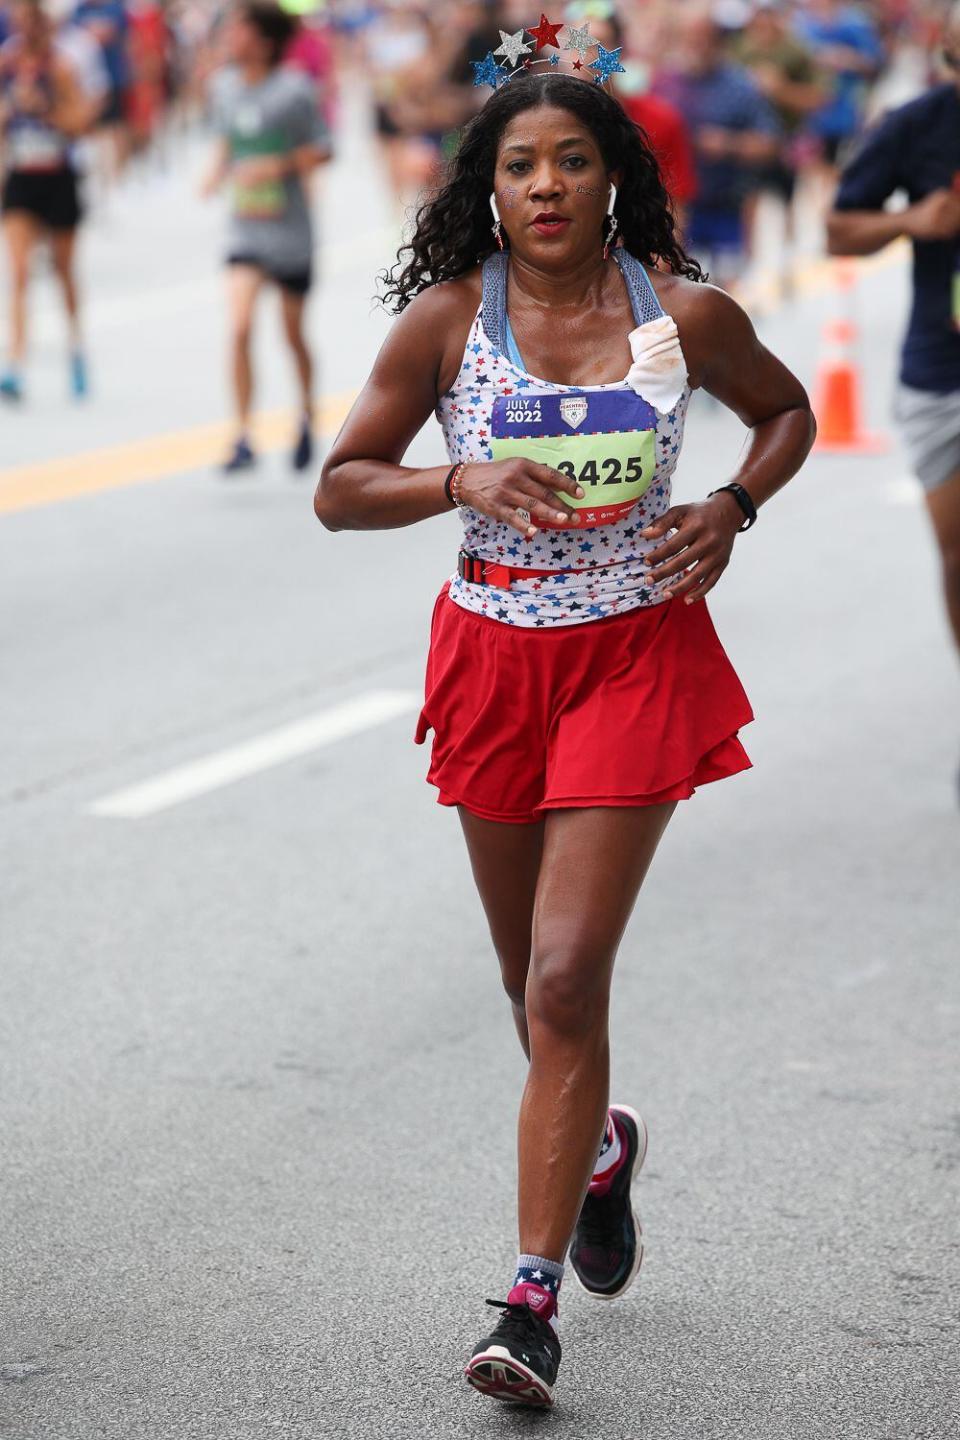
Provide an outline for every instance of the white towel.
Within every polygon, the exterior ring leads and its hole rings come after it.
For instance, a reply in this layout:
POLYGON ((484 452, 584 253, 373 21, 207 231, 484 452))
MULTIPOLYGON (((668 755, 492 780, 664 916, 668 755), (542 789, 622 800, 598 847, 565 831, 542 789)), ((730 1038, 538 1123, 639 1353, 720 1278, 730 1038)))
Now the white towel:
POLYGON ((670 316, 664 315, 647 322, 630 332, 629 339, 633 361, 626 380, 633 390, 645 399, 660 413, 668 413, 677 404, 687 383, 687 371, 676 324, 670 316))

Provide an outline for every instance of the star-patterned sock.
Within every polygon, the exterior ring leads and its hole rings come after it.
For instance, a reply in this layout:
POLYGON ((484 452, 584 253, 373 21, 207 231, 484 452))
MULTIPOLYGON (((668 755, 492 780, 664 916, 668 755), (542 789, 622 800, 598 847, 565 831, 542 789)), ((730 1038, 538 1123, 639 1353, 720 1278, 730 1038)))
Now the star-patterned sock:
POLYGON ((588 1191, 592 1195, 601 1195, 608 1192, 613 1179, 626 1157, 626 1153, 621 1141, 621 1136, 612 1113, 608 1112, 606 1127, 598 1159, 588 1191))
POLYGON ((516 1276, 508 1298, 509 1303, 525 1304, 548 1321, 554 1330, 558 1330, 557 1310, 559 1289, 564 1273, 564 1264, 535 1255, 522 1254, 518 1256, 516 1276))

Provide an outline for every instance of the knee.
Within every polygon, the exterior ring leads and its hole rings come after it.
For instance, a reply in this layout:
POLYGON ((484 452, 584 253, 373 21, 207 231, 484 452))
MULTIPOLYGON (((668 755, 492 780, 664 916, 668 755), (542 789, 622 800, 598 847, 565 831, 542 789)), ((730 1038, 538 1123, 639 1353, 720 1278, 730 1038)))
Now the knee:
POLYGON ((525 1006, 527 974, 529 963, 529 952, 512 955, 497 951, 503 988, 512 1005, 522 1011, 525 1006))
POLYGON ((609 995, 609 967, 605 957, 573 948, 534 956, 526 994, 527 1011, 531 1024, 567 1038, 585 1037, 605 1029, 609 995))

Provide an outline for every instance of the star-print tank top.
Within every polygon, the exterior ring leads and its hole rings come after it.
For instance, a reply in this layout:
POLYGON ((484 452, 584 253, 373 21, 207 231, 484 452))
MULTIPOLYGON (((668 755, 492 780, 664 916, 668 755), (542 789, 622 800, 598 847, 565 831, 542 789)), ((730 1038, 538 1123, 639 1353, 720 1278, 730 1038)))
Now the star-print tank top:
MULTIPOLYGON (((624 380, 601 385, 568 386, 535 378, 522 368, 507 325, 508 254, 497 253, 484 261, 482 302, 472 325, 458 377, 436 407, 451 463, 489 461, 521 453, 577 477, 585 492, 577 527, 541 528, 530 541, 511 527, 463 506, 464 549, 481 560, 522 568, 556 571, 556 575, 514 579, 509 589, 451 578, 449 597, 461 607, 508 624, 531 628, 578 624, 663 602, 663 585, 650 584, 642 558, 657 542, 643 538, 641 531, 670 507, 671 478, 680 450, 690 391, 686 383, 672 409, 661 414, 624 380)), ((665 316, 643 266, 624 250, 613 255, 625 279, 637 327, 665 316)))

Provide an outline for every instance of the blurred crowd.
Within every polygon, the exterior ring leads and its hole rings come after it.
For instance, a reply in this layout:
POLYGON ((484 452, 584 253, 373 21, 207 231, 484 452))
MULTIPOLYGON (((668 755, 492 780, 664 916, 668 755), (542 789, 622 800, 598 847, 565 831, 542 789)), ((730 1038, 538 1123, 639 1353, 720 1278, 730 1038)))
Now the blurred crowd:
MULTIPOLYGON (((751 203, 758 193, 771 192, 790 207, 798 181, 810 179, 826 191, 865 122, 876 87, 904 52, 932 61, 949 0, 579 0, 551 7, 551 20, 583 26, 608 50, 620 50, 622 69, 610 81, 616 94, 657 145, 676 202, 689 223, 693 245, 720 253, 721 268, 748 226, 751 203)), ((286 61, 313 77, 328 126, 336 132, 338 86, 359 76, 369 96, 372 122, 390 189, 404 203, 437 177, 461 127, 489 92, 474 86, 472 64, 497 51, 503 38, 538 22, 527 0, 285 0, 300 22, 286 61)), ((4 59, 29 13, 41 8, 94 108, 89 128, 102 142, 114 174, 132 158, 161 145, 170 128, 202 115, 208 78, 223 60, 218 41, 229 5, 211 0, 0 0, 0 87, 4 59)))
MULTIPOLYGON (((578 0, 549 7, 559 43, 534 54, 589 77, 596 57, 611 56, 609 86, 633 119, 643 127, 659 157, 688 249, 721 285, 735 285, 751 260, 759 213, 778 211, 784 239, 776 248, 781 290, 788 289, 796 215, 816 216, 816 246, 822 246, 822 222, 839 173, 871 115, 893 95, 893 104, 931 83, 939 63, 950 0, 578 0), (582 54, 568 46, 569 26, 589 33, 592 47, 582 54)), ((11 372, 0 375, 0 395, 20 398, 19 368, 25 348, 25 294, 32 250, 46 234, 73 326, 73 390, 85 390, 73 271, 73 237, 84 210, 106 206, 111 189, 129 169, 180 162, 178 139, 214 123, 216 78, 233 59, 231 34, 239 0, 0 0, 0 167, 12 316, 11 372)), ((331 151, 336 156, 339 128, 365 112, 382 169, 381 186, 395 198, 399 214, 438 179, 464 125, 490 94, 476 75, 507 70, 531 49, 529 29, 547 18, 527 0, 280 0, 286 26, 282 66, 308 84, 331 151)))

